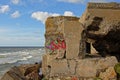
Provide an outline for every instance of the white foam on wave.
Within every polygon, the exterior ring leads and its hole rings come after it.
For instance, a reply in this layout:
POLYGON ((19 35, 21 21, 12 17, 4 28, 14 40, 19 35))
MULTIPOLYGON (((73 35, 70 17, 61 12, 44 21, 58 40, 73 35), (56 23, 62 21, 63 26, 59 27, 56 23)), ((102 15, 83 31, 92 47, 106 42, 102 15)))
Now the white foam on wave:
POLYGON ((0 53, 0 60, 2 58, 6 58, 8 56, 12 54, 10 53, 0 53))
POLYGON ((36 50, 32 49, 34 50, 27 50, 15 52, 8 53, 10 52, 4 53, 5 54, 0 53, 1 58, 0 59, 0 64, 13 63, 18 63, 16 62, 20 63, 18 62, 24 62, 22 63, 29 61, 27 62, 31 61, 35 61, 39 60, 41 55, 44 53, 44 49, 40 49, 36 50))
POLYGON ((11 63, 9 64, 15 63, 19 60, 13 60, 11 61, 10 61, 4 64, 11 63))
POLYGON ((20 51, 17 51, 19 52, 13 52, 12 54, 10 53, 0 54, 0 64, 14 63, 18 62, 19 61, 25 61, 31 58, 32 58, 32 54, 31 56, 29 52, 22 51, 24 52, 20 51))
POLYGON ((31 56, 26 56, 28 57, 24 57, 21 59, 19 60, 27 60, 33 57, 31 56))
POLYGON ((0 54, 0 56, 4 56, 8 54, 0 54))
POLYGON ((6 59, 8 58, 4 59, 6 58, 2 59, 2 61, 0 61, 0 64, 4 64, 11 63, 9 64, 15 63, 19 61, 25 61, 33 57, 31 55, 29 56, 17 59, 11 59, 13 58, 9 59, 11 58, 6 59))
POLYGON ((0 57, 1 56, 11 55, 11 53, 0 53, 0 57))
POLYGON ((27 52, 23 51, 24 52, 18 52, 22 55, 29 55, 31 53, 27 52))
POLYGON ((31 54, 30 56, 26 57, 27 59, 32 58, 31 54))
POLYGON ((21 64, 31 64, 37 62, 39 62, 41 60, 43 52, 44 54, 45 52, 43 48, 42 49, 38 49, 34 48, 36 49, 32 48, 34 49, 19 50, 18 48, 18 52, 16 49, 15 51, 11 49, 10 51, 4 51, 4 52, 3 54, 1 50, 0 53, 0 57, 1 55, 0 62, 0 74, 4 73, 1 71, 3 71, 7 72, 4 70, 9 70, 6 68, 9 68, 13 66, 15 66, 21 64))

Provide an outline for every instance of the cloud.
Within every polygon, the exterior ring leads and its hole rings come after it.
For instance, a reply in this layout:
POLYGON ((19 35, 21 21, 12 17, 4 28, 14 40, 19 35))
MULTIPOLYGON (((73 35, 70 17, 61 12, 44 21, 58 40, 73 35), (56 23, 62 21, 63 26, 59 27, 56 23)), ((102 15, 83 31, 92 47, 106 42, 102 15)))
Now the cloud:
POLYGON ((20 3, 20 0, 11 0, 12 3, 16 5, 20 3))
MULTIPOLYGON (((51 16, 60 16, 61 14, 56 13, 52 13, 37 11, 39 12, 36 12, 32 13, 31 17, 43 23, 45 23, 46 19, 51 16)), ((69 11, 65 11, 63 15, 66 16, 74 16, 73 12, 69 11)))
POLYGON ((15 12, 11 14, 12 19, 13 18, 17 18, 21 16, 20 15, 19 11, 15 11, 15 12))
POLYGON ((86 0, 58 0, 59 2, 63 2, 74 3, 82 3, 86 0))
POLYGON ((60 15, 56 13, 52 13, 37 11, 39 12, 36 12, 32 13, 31 17, 37 20, 42 22, 43 24, 47 18, 47 17, 52 16, 58 16, 60 15))
POLYGON ((10 9, 9 5, 3 5, 1 6, 0 7, 0 13, 5 13, 9 11, 10 9))
POLYGON ((73 12, 69 11, 65 11, 64 14, 64 16, 74 16, 73 12))

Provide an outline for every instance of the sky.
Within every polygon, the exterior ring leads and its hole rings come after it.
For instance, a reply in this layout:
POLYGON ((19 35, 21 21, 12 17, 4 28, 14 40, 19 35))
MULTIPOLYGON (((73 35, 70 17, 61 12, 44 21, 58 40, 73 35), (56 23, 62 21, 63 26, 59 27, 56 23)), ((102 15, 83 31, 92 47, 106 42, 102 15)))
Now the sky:
POLYGON ((0 46, 44 46, 45 41, 44 37, 45 29, 45 24, 44 24, 47 17, 52 16, 61 16, 59 15, 66 16, 75 16, 80 17, 84 12, 86 8, 87 3, 90 2, 120 2, 119 0, 0 0, 0 46))

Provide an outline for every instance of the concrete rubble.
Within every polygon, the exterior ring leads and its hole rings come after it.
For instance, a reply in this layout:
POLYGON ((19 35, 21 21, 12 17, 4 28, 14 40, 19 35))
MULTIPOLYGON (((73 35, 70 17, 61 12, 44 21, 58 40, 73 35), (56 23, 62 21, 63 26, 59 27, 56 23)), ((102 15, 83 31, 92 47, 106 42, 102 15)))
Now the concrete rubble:
POLYGON ((13 67, 8 71, 7 71, 1 79, 2 80, 41 80, 41 77, 39 75, 39 69, 41 65, 42 64, 24 64, 26 65, 22 65, 13 67))

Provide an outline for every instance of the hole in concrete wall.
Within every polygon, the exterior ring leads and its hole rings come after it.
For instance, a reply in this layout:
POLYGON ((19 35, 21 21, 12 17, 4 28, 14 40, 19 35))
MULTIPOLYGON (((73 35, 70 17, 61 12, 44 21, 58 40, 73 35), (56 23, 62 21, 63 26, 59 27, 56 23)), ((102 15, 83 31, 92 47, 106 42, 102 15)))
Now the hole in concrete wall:
POLYGON ((90 43, 86 42, 86 53, 91 53, 91 47, 90 43))
POLYGON ((94 17, 93 20, 100 21, 102 21, 104 19, 100 17, 94 17))
POLYGON ((98 31, 100 28, 97 26, 96 25, 93 21, 93 24, 92 24, 87 27, 87 31, 98 31))
POLYGON ((103 20, 103 18, 98 17, 94 17, 92 23, 91 24, 87 26, 87 31, 98 31, 100 29, 99 26, 100 24, 103 20))
POLYGON ((50 64, 49 66, 48 64, 48 68, 51 68, 50 64))

